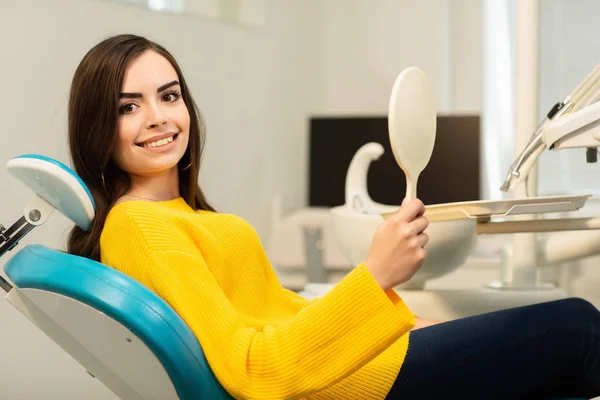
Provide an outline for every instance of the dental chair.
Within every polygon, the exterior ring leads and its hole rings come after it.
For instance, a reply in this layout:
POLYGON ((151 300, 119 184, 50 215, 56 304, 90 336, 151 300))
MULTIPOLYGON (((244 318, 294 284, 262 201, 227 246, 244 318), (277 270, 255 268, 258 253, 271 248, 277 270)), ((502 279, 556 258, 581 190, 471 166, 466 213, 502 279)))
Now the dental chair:
MULTIPOLYGON (((120 398, 130 400, 166 400, 231 399, 213 374, 197 339, 182 319, 157 295, 126 275, 95 261, 58 251, 37 244, 27 246, 14 255, 6 264, 4 270, 12 284, 0 276, 0 285, 7 293, 7 300, 81 364, 94 377, 98 379, 120 398)), ((44 224, 55 208, 82 229, 88 229, 95 215, 95 204, 89 189, 73 171, 58 161, 39 155, 23 155, 8 161, 7 169, 36 193, 25 209, 23 217, 7 229, 0 225, 0 257, 15 247, 21 239, 35 227, 44 224)))

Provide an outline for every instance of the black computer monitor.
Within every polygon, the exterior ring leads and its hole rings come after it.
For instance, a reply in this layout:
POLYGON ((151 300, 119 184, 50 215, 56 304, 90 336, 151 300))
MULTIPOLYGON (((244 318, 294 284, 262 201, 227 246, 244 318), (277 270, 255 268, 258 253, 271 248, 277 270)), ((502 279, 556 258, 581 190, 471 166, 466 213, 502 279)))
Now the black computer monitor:
MULTIPOLYGON (((315 117, 310 120, 309 170, 309 205, 334 207, 345 203, 345 178, 351 159, 361 146, 370 142, 377 142, 383 145, 385 152, 380 159, 372 163, 368 171, 367 185, 370 196, 374 201, 385 204, 400 205, 405 195, 406 185, 404 174, 396 162, 389 143, 387 117, 315 117)), ((456 116, 438 116, 435 145, 430 162, 419 178, 417 192, 418 197, 426 204, 435 204, 480 199, 480 117, 475 115, 460 115, 456 116)))

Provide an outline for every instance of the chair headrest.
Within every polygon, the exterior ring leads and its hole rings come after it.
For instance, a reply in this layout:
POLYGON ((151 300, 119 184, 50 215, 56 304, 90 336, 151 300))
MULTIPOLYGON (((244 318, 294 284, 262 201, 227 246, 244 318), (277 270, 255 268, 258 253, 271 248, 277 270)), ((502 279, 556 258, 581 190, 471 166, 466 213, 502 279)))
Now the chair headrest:
POLYGON ((31 189, 39 196, 50 204, 81 228, 87 230, 94 218, 96 206, 90 190, 77 174, 61 162, 45 156, 34 154, 23 154, 12 159, 6 164, 9 172, 31 189))

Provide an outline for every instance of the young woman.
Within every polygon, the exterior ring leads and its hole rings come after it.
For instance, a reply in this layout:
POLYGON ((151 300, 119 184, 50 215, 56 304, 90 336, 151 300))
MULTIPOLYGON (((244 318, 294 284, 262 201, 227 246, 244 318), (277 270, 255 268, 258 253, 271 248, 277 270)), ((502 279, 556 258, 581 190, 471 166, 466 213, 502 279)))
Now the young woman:
POLYGON ((74 76, 69 103, 69 138, 73 167, 93 193, 97 206, 97 217, 88 232, 74 227, 69 240, 69 252, 103 262, 131 276, 161 296, 184 319, 198 339, 215 374, 225 389, 236 398, 272 399, 303 398, 327 399, 444 398, 479 399, 530 399, 564 395, 589 396, 600 394, 600 313, 590 304, 577 298, 502 311, 411 330, 418 321, 392 287, 409 280, 426 258, 427 226, 423 204, 417 200, 405 203, 392 219, 381 224, 368 257, 322 298, 310 302, 279 285, 255 230, 235 215, 214 212, 197 184, 204 133, 203 124, 179 66, 168 51, 156 43, 135 35, 120 35, 103 40, 86 54, 74 76))

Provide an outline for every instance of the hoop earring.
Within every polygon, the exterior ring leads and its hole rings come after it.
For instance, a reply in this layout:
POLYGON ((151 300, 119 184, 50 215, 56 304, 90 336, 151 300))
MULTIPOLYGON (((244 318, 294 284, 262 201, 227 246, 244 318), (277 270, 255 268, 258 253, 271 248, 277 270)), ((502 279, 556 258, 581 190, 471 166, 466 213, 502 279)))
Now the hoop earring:
POLYGON ((100 165, 101 175, 101 182, 104 189, 106 190, 106 187, 104 173, 104 169, 102 165, 100 165))
POLYGON ((192 164, 191 160, 190 162, 185 168, 181 169, 180 170, 180 171, 184 171, 190 168, 192 164))

